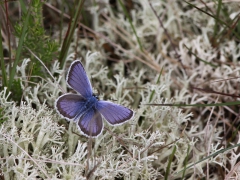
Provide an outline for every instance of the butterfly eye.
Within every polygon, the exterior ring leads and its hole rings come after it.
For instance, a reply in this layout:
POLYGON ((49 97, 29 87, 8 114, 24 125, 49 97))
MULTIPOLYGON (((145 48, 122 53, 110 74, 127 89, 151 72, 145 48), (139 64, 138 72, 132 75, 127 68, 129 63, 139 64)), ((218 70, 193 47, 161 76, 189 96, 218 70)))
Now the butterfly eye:
POLYGON ((93 94, 93 98, 94 97, 98 100, 99 100, 99 96, 98 96, 95 94, 93 94))

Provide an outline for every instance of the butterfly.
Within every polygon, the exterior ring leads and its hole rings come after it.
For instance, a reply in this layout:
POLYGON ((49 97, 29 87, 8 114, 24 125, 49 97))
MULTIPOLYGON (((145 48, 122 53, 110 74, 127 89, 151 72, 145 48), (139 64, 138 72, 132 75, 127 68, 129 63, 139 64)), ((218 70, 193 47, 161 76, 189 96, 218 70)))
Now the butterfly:
POLYGON ((78 94, 74 94, 68 93, 61 95, 55 102, 55 107, 60 116, 68 120, 72 120, 77 123, 78 128, 82 134, 88 137, 98 137, 102 133, 104 125, 103 122, 102 115, 110 125, 119 125, 126 122, 131 119, 134 115, 133 111, 130 109, 121 105, 113 103, 109 101, 99 100, 97 96, 93 94, 93 90, 90 82, 83 66, 79 60, 76 60, 71 63, 66 79, 68 86, 78 92, 78 94))

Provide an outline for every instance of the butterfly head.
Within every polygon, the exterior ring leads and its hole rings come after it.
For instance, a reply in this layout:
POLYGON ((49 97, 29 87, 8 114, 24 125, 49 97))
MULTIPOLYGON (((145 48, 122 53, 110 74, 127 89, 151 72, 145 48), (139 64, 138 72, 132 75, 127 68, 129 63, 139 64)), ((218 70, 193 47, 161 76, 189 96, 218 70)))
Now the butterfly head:
POLYGON ((96 98, 98 100, 99 100, 99 96, 93 93, 93 95, 92 96, 96 98))

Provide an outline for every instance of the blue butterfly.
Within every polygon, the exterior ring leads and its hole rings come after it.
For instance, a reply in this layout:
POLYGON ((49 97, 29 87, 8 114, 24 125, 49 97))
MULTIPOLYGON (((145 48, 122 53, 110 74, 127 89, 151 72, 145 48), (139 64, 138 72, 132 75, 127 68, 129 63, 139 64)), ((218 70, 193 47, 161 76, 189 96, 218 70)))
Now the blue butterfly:
POLYGON ((102 132, 104 124, 103 125, 102 115, 110 125, 119 125, 131 119, 134 115, 133 111, 123 106, 107 101, 99 100, 97 96, 93 94, 92 86, 88 78, 83 66, 79 60, 75 60, 71 65, 67 77, 67 82, 68 86, 78 92, 80 94, 73 94, 67 93, 62 95, 56 100, 55 105, 57 112, 64 118, 68 120, 72 120, 76 122, 81 133, 87 137, 95 137, 99 136, 102 132))

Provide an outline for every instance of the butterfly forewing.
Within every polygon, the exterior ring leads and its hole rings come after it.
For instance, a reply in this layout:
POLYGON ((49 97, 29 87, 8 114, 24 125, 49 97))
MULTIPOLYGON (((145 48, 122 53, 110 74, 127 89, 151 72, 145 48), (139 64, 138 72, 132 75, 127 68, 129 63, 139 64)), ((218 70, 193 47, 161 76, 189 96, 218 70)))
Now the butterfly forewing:
POLYGON ((80 130, 85 136, 92 137, 96 137, 101 134, 101 133, 103 129, 103 123, 102 118, 100 113, 94 109, 91 109, 82 116, 78 122, 78 125, 80 130))
POLYGON ((85 99, 81 96, 76 94, 65 94, 61 96, 56 100, 56 104, 55 105, 58 112, 58 113, 64 117, 69 120, 74 119, 81 109, 81 107, 83 107, 85 103, 85 99))
POLYGON ((90 82, 84 69, 84 68, 79 60, 75 60, 71 65, 67 76, 67 81, 68 85, 79 93, 85 98, 92 96, 92 87, 90 82))
POLYGON ((111 125, 116 125, 121 124, 129 120, 133 117, 133 111, 123 106, 107 101, 98 101, 96 108, 104 117, 111 125))

